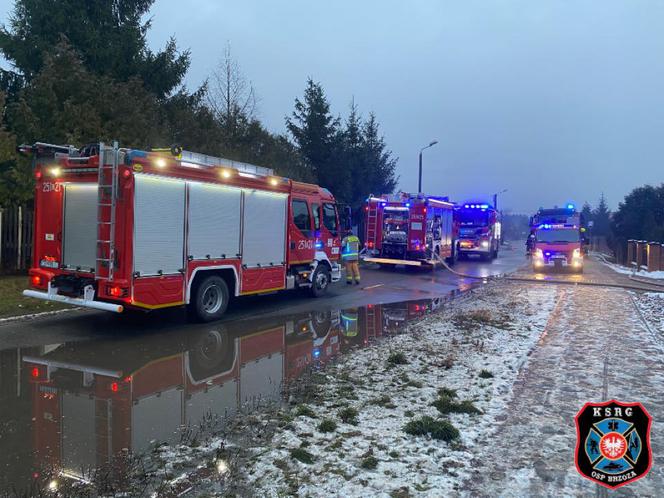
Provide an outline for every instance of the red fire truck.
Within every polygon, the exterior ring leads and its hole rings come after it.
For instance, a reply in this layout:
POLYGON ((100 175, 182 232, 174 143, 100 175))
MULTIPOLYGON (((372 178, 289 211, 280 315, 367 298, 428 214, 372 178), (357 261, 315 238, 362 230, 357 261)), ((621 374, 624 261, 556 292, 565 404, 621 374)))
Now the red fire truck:
POLYGON ((185 305, 203 322, 219 318, 226 310, 230 296, 243 296, 296 288, 309 288, 313 296, 321 296, 340 276, 340 225, 334 196, 324 188, 276 176, 269 169, 173 148, 169 151, 145 151, 121 148, 100 143, 82 148, 39 143, 18 148, 33 157, 36 181, 33 265, 29 273, 32 290, 23 291, 26 296, 116 312, 129 308, 145 310, 185 305))
POLYGON ((497 212, 494 207, 486 203, 476 202, 470 202, 458 206, 455 213, 459 226, 460 237, 459 246, 459 258, 466 257, 476 253, 481 259, 488 260, 497 258, 501 239, 501 225, 498 219, 497 212))
POLYGON ((454 219, 454 205, 447 198, 401 193, 396 195, 369 196, 365 204, 364 237, 365 254, 364 261, 376 263, 385 266, 393 266, 398 264, 412 266, 434 266, 439 262, 439 258, 446 258, 452 264, 456 258, 455 246, 458 232, 454 219))

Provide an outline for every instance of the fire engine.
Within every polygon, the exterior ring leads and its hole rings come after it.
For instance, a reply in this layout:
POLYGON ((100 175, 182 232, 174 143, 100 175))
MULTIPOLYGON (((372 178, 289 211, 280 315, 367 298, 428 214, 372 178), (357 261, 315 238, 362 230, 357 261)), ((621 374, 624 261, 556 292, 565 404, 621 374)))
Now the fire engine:
POLYGON ((26 296, 121 313, 125 308, 147 310, 186 305, 200 321, 217 320, 226 310, 230 296, 243 296, 306 287, 316 297, 324 294, 330 283, 340 280, 340 227, 335 199, 327 189, 277 176, 271 169, 172 148, 168 151, 143 151, 99 143, 81 148, 39 143, 18 148, 22 153, 32 155, 36 180, 33 261, 29 274, 31 289, 23 292, 26 296))
POLYGON ((372 195, 368 198, 364 207, 364 242, 365 252, 364 261, 376 263, 388 267, 396 265, 419 266, 436 266, 441 258, 445 258, 452 264, 456 258, 455 244, 457 237, 457 227, 454 221, 454 205, 447 198, 403 193, 395 195, 382 195, 378 197, 372 195))
POLYGON ((535 236, 532 245, 532 262, 534 271, 540 271, 546 268, 553 268, 558 269, 567 268, 579 273, 583 272, 584 239, 583 234, 585 230, 582 217, 573 204, 568 204, 563 208, 541 209, 530 219, 531 234, 535 236))
POLYGON ((479 202, 469 202, 458 206, 454 213, 459 225, 459 259, 464 258, 472 254, 478 254, 482 260, 496 259, 499 250, 501 234, 501 225, 497 218, 497 212, 490 204, 479 202))

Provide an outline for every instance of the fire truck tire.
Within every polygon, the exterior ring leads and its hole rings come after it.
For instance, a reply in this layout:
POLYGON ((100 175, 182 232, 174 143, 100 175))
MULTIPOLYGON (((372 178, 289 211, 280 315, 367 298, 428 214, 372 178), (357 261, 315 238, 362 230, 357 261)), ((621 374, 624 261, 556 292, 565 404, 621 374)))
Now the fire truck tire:
POLYGON ((215 274, 203 279, 197 287, 194 298, 190 304, 191 310, 199 321, 206 322, 217 320, 224 314, 227 308, 229 300, 229 292, 226 282, 220 277, 215 274))
POLYGON ((311 295, 314 297, 319 297, 323 296, 326 292, 328 288, 331 281, 329 268, 324 264, 319 264, 316 268, 312 277, 312 285, 310 289, 311 295))

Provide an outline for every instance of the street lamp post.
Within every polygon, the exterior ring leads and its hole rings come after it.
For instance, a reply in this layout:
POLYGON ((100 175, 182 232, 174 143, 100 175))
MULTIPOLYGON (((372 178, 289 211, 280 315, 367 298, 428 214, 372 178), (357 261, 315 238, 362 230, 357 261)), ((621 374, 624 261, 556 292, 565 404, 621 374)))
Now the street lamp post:
POLYGON ((498 210, 497 207, 497 201, 498 195, 504 193, 508 191, 508 189, 505 189, 501 191, 493 194, 493 206, 496 211, 498 210))
POLYGON ((436 140, 434 140, 420 150, 419 155, 419 172, 418 189, 418 193, 422 193, 422 151, 433 146, 437 144, 439 142, 436 140))

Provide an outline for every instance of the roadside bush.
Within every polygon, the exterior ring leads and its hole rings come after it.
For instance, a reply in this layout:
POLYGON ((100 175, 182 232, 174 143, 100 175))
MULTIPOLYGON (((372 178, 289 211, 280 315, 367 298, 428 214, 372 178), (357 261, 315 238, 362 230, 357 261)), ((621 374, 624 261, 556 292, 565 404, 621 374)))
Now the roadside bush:
POLYGON ((337 428, 337 423, 333 420, 329 419, 325 419, 318 425, 318 429, 320 432, 327 433, 335 431, 337 428))
POLYGON ((295 459, 301 462, 306 464, 310 464, 314 463, 315 459, 313 455, 304 449, 302 448, 291 449, 290 454, 291 458, 295 459))
POLYGON ((442 420, 436 420, 429 416, 424 416, 417 419, 409 421, 404 427, 403 429, 407 434, 414 435, 430 435, 433 439, 442 440, 449 442, 458 438, 459 434, 458 430, 449 422, 442 420))
POLYGON ((355 408, 351 407, 347 407, 339 410, 338 415, 342 422, 347 423, 353 425, 358 425, 357 415, 358 417, 358 412, 355 408))
POLYGON ((362 460, 360 466, 364 469, 372 470, 376 468, 378 464, 378 459, 373 456, 368 456, 362 460))
POLYGON ((479 374, 479 377, 485 379, 489 378, 493 378, 494 376, 491 372, 485 369, 482 369, 479 374))

